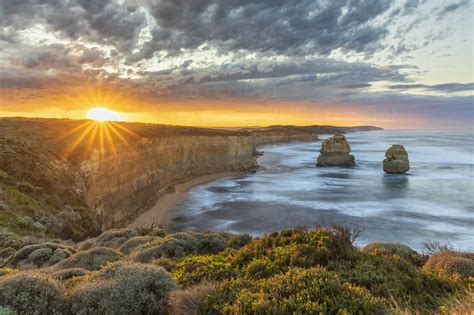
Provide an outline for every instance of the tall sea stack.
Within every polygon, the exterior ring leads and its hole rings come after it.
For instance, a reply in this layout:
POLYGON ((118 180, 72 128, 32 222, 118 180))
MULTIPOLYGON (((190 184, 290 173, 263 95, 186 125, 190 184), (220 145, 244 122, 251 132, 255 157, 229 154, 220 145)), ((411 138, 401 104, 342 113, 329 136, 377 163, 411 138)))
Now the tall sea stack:
POLYGON ((395 174, 402 174, 407 172, 410 168, 409 164, 408 155, 403 145, 394 144, 387 150, 385 155, 386 159, 384 159, 383 164, 383 169, 386 173, 395 174))
POLYGON ((344 135, 340 134, 335 134, 334 136, 323 141, 320 152, 320 154, 317 160, 316 166, 320 167, 337 166, 347 167, 351 167, 355 166, 355 161, 354 156, 350 154, 351 149, 344 135))

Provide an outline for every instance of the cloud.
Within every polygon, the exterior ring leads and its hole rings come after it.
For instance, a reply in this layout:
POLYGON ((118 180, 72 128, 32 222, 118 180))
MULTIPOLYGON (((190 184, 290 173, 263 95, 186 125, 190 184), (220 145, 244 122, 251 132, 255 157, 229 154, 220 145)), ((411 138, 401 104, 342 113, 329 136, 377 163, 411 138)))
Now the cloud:
POLYGON ((305 0, 296 2, 280 0, 248 1, 228 1, 206 0, 187 1, 155 0, 150 6, 150 11, 155 19, 156 25, 152 31, 152 40, 145 45, 141 52, 142 57, 148 58, 158 51, 164 51, 174 54, 179 53, 180 49, 193 49, 204 44, 217 47, 222 51, 241 50, 291 55, 303 55, 308 53, 326 55, 338 48, 349 51, 370 53, 377 49, 379 41, 388 33, 385 27, 372 24, 373 19, 385 12, 390 6, 390 0, 359 0, 347 1, 305 0))
POLYGON ((447 93, 464 92, 469 91, 474 93, 474 83, 445 83, 443 84, 430 85, 422 84, 401 84, 393 85, 389 86, 390 89, 397 90, 402 90, 421 89, 429 91, 434 91, 447 93))
POLYGON ((472 4, 471 0, 462 0, 455 3, 450 4, 446 5, 440 9, 437 15, 438 19, 442 19, 443 18, 450 13, 466 7, 472 4))

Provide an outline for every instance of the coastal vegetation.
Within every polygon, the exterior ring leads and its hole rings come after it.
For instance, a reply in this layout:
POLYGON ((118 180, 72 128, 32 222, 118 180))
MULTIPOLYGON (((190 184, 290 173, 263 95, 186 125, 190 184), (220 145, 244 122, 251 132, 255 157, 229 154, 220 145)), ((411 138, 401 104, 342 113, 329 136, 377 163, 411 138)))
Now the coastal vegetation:
POLYGON ((44 243, 26 246, 4 261, 0 273, 0 304, 2 314, 246 314, 445 314, 465 311, 471 308, 474 259, 473 255, 438 246, 440 251, 421 253, 401 244, 373 243, 361 248, 353 244, 358 233, 336 225, 332 228, 300 228, 283 230, 256 237, 219 232, 166 234, 160 228, 138 231, 127 229, 106 231, 97 237, 76 244, 44 243), (59 250, 65 253, 62 260, 52 263, 51 257, 59 250))

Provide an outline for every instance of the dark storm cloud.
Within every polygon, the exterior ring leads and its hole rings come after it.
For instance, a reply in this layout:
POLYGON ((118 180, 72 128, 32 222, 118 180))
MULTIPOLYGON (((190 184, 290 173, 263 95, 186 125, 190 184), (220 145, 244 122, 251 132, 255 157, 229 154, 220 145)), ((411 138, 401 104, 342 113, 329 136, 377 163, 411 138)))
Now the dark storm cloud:
POLYGON ((474 83, 446 83, 442 84, 431 85, 419 84, 401 84, 393 85, 389 86, 390 89, 397 90, 423 89, 430 91, 435 91, 447 93, 461 92, 470 91, 474 91, 474 83))
POLYGON ((420 5, 427 1, 425 0, 408 0, 404 3, 403 8, 403 13, 406 14, 410 14, 414 12, 418 7, 420 5))
POLYGON ((449 4, 441 8, 437 15, 439 19, 441 19, 445 17, 446 15, 455 11, 466 7, 472 4, 472 1, 470 0, 462 0, 455 3, 449 4))
POLYGON ((373 19, 386 11, 390 6, 390 0, 341 0, 323 1, 305 0, 296 2, 281 0, 249 1, 250 0, 234 1, 204 0, 189 1, 155 0, 150 5, 150 10, 156 20, 157 25, 152 32, 153 39, 142 50, 141 57, 150 57, 155 51, 166 51, 177 54, 181 48, 192 49, 206 43, 225 51, 244 50, 292 55, 311 53, 327 54, 338 48, 350 51, 371 53, 378 48, 378 42, 388 33, 384 26, 375 26, 370 23, 373 19))
POLYGON ((75 39, 81 38, 91 42, 114 45, 117 50, 127 52, 133 48, 139 32, 145 21, 145 16, 137 6, 120 5, 117 1, 113 0, 94 1, 90 0, 27 0, 23 1, 9 0, 2 0, 0 8, 0 25, 7 26, 20 30, 39 23, 46 23, 51 30, 58 31, 68 38, 75 39))
POLYGON ((370 87, 372 82, 383 81, 402 82, 407 78, 399 70, 410 68, 410 66, 380 67, 367 63, 361 62, 352 63, 323 58, 308 60, 302 57, 292 57, 282 61, 270 61, 258 60, 242 62, 234 62, 202 68, 195 68, 192 63, 187 63, 188 67, 184 69, 180 66, 165 71, 141 73, 142 79, 135 82, 135 88, 139 89, 151 97, 160 98, 171 96, 175 98, 210 97, 258 97, 270 99, 301 100, 329 100, 341 97, 345 94, 355 93, 360 89, 370 87))

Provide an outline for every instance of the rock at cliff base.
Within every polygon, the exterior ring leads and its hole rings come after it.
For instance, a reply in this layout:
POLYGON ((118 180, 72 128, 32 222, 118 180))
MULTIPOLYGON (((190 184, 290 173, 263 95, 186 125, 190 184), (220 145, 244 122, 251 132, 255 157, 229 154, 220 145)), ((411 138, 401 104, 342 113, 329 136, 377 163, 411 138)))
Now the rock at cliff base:
POLYGON ((340 134, 333 135, 334 136, 323 141, 318 159, 316 164, 318 167, 335 166, 351 167, 355 166, 355 161, 354 156, 350 154, 351 149, 344 135, 340 134))
POLYGON ((402 174, 407 172, 410 169, 408 155, 403 145, 394 144, 387 150, 385 155, 386 159, 384 159, 383 164, 383 169, 386 173, 395 174, 402 174))

